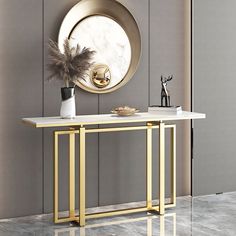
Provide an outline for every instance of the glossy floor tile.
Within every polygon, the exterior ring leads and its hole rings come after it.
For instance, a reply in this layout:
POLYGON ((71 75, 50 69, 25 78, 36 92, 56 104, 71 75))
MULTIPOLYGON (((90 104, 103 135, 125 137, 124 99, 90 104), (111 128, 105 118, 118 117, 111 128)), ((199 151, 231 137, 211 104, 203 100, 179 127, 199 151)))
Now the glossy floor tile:
MULTIPOLYGON (((183 197, 177 198, 177 207, 172 209, 167 209, 165 216, 154 215, 145 213, 134 214, 130 215, 92 220, 87 220, 86 227, 81 228, 77 225, 68 223, 55 225, 52 221, 52 215, 45 215, 25 217, 12 219, 0 220, 0 236, 75 236, 152 236, 156 235, 167 236, 212 236, 236 236, 236 192, 218 195, 204 196, 195 198, 187 197, 183 197)), ((121 207, 139 205, 143 203, 124 204, 121 207)), ((103 207, 98 210, 106 210, 110 207, 103 207)), ((99 209, 93 209, 90 211, 96 211, 99 209)), ((112 206, 113 209, 118 207, 112 206)))

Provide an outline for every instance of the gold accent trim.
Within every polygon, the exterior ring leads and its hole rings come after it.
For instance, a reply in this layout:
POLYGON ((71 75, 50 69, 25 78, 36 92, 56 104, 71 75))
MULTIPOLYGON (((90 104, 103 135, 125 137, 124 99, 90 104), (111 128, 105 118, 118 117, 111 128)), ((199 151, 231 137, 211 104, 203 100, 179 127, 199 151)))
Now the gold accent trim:
MULTIPOLYGON (((70 123, 56 124, 52 124, 46 125, 48 124, 39 125, 35 125, 36 128, 40 128, 55 127, 76 127, 86 125, 100 125, 105 124, 103 125, 116 124, 133 123, 142 123, 147 121, 145 120, 126 120, 122 121, 120 120, 119 122, 115 121, 101 122, 90 122, 84 123, 86 122, 76 123, 70 123)), ((158 119, 156 122, 152 122, 153 124, 157 124, 158 123, 158 119)), ((29 124, 28 122, 27 124, 29 124)))
POLYGON ((132 78, 138 67, 141 53, 141 37, 138 26, 134 18, 127 8, 117 1, 113 0, 83 0, 78 3, 68 12, 63 21, 59 32, 58 41, 59 47, 62 48, 65 38, 69 38, 74 26, 76 25, 84 19, 90 16, 99 15, 111 18, 121 26, 124 30, 127 35, 130 42, 131 50, 131 58, 129 68, 126 74, 119 83, 112 87, 108 89, 96 90, 84 85, 80 81, 76 82, 76 85, 85 90, 92 93, 106 93, 114 91, 119 88, 123 86, 132 78))

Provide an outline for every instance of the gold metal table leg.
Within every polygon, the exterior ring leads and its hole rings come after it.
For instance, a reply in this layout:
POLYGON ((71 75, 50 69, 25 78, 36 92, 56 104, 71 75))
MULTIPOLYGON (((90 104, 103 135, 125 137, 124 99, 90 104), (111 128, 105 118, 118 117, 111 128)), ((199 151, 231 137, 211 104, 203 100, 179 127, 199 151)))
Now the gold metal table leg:
POLYGON ((54 222, 57 223, 58 219, 58 135, 56 131, 55 131, 53 136, 54 138, 54 222))
POLYGON ((160 215, 164 215, 165 211, 165 124, 161 122, 160 121, 159 128, 159 213, 160 215))
POLYGON ((70 133, 69 136, 69 217, 75 217, 75 135, 74 133, 70 133))
POLYGON ((147 201, 146 203, 147 209, 150 210, 152 209, 152 125, 151 123, 147 123, 148 128, 147 129, 146 147, 147 148, 146 161, 146 195, 147 193, 146 200, 147 201))
POLYGON ((82 127, 80 129, 80 166, 80 185, 79 187, 80 191, 80 195, 79 212, 79 218, 80 216, 79 222, 80 226, 85 226, 85 129, 86 128, 82 127))
POLYGON ((176 125, 173 125, 171 129, 171 203, 174 204, 175 207, 176 203, 176 125))

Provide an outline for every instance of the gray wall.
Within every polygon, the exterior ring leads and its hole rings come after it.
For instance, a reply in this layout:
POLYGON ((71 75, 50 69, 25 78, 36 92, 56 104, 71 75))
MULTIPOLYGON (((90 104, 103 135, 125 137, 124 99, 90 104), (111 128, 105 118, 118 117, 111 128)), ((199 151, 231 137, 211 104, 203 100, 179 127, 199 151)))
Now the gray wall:
POLYGON ((42 156, 42 130, 34 130, 29 127, 24 127, 21 123, 20 119, 25 116, 41 116, 43 107, 42 104, 42 2, 36 0, 32 1, 26 0, 0 0, 0 79, 1 83, 0 90, 0 218, 5 217, 35 214, 42 211, 42 194, 43 190, 42 179, 43 175, 42 156))
MULTIPOLYGON (((44 80, 48 74, 46 69, 47 59, 47 43, 49 38, 56 39, 60 24, 65 14, 78 1, 74 0, 0 0, 0 76, 1 80, 0 97, 0 218, 34 214, 52 211, 52 129, 46 129, 42 130, 24 126, 20 121, 21 117, 58 115, 60 104, 60 83, 56 82, 50 83, 44 80)), ((160 90, 160 77, 162 73, 166 75, 173 74, 176 79, 169 85, 172 91, 172 100, 176 104, 184 104, 184 40, 184 0, 122 0, 121 2, 131 11, 138 23, 142 37, 142 55, 139 68, 134 77, 126 86, 110 94, 101 95, 91 94, 78 89, 76 94, 77 114, 109 113, 112 107, 126 103, 146 111, 149 104, 155 104, 159 102, 160 90)), ((145 134, 137 131, 124 133, 92 134, 88 135, 87 152, 87 206, 94 206, 141 200, 145 199, 145 134)), ((184 135, 181 129, 184 123, 178 122, 177 175, 177 195, 188 195, 190 191, 189 176, 190 166, 184 163, 189 163, 189 156, 184 155, 184 135)), ((66 194, 68 177, 67 148, 68 139, 64 136, 61 140, 62 147, 60 154, 60 209, 66 209, 68 204, 68 198, 66 194)), ((155 172, 158 166, 157 159, 154 159, 154 168, 155 172)), ((154 181, 154 188, 157 194, 157 181, 154 181)), ((157 154, 157 146, 154 142, 154 150, 157 154)), ((169 172, 168 159, 166 170, 169 172)), ((170 181, 167 177, 167 189, 170 181)))
POLYGON ((236 17, 235 13, 236 5, 236 0, 229 0, 225 1, 219 0, 194 0, 193 8, 194 18, 194 28, 193 35, 194 42, 193 46, 194 52, 194 71, 193 75, 194 89, 194 110, 207 113, 207 119, 200 122, 194 122, 194 144, 193 195, 212 194, 219 192, 235 191, 236 187, 235 183, 236 175, 235 166, 236 168, 235 147, 236 134, 235 117, 236 113, 235 109, 236 91, 235 93, 236 84, 235 80, 236 68, 235 64, 236 60, 236 31, 236 17))

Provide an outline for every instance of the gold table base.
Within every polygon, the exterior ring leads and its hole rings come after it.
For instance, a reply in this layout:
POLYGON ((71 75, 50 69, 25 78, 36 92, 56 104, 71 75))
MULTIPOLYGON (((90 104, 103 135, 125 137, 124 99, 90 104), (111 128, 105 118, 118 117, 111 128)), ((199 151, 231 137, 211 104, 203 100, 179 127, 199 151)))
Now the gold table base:
POLYGON ((162 122, 154 123, 156 122, 149 122, 145 125, 141 126, 117 127, 111 128, 92 128, 88 129, 83 126, 78 127, 78 129, 72 128, 68 130, 58 131, 54 131, 54 222, 58 223, 74 221, 78 222, 81 226, 85 226, 85 220, 87 219, 112 216, 126 214, 149 211, 153 211, 157 212, 161 215, 165 215, 165 208, 176 207, 176 125, 172 124, 165 124, 162 122), (131 131, 133 130, 146 130, 146 148, 147 146, 146 155, 146 207, 142 207, 129 209, 116 210, 90 214, 85 214, 85 156, 86 134, 93 133, 127 131, 131 131), (59 135, 69 135, 69 216, 64 218, 59 218, 58 203, 58 161, 58 143, 59 135), (152 206, 152 133, 153 129, 159 129, 159 206, 152 206), (171 128, 171 204, 165 204, 165 129, 171 128), (75 135, 78 134, 80 138, 80 162, 79 160, 80 167, 79 195, 80 199, 79 204, 79 215, 75 215, 75 135))

